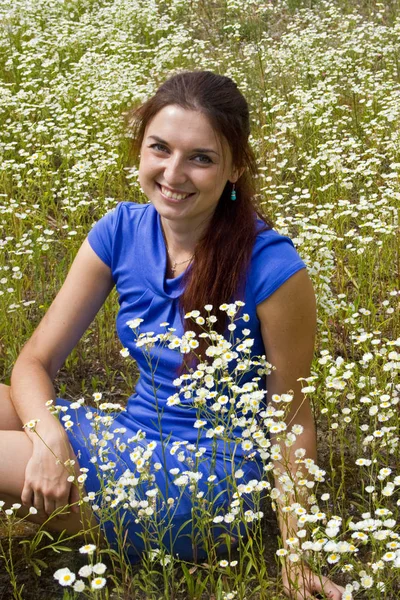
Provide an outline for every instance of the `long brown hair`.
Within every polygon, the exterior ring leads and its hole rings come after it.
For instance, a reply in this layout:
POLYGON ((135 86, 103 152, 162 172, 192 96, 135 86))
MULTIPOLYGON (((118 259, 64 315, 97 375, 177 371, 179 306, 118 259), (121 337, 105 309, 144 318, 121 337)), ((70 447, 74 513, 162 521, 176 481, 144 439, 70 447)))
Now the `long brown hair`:
MULTIPOLYGON (((194 259, 183 280, 185 287, 180 299, 182 314, 197 309, 202 311, 205 305, 212 304, 218 320, 213 329, 223 334, 226 326, 226 314, 217 310, 221 304, 243 299, 246 272, 251 256, 256 234, 256 214, 264 221, 266 230, 272 226, 272 222, 258 211, 255 202, 257 168, 254 155, 248 141, 250 130, 248 104, 236 85, 230 78, 207 71, 179 72, 161 85, 153 96, 138 108, 132 109, 126 116, 126 121, 133 134, 131 152, 138 158, 147 125, 160 110, 169 105, 176 105, 188 110, 198 111, 206 116, 217 135, 226 140, 231 150, 233 167, 243 172, 236 183, 236 201, 231 200, 232 185, 228 180, 207 229, 196 245, 194 259)), ((200 328, 192 321, 184 320, 185 328, 200 332, 200 328)))

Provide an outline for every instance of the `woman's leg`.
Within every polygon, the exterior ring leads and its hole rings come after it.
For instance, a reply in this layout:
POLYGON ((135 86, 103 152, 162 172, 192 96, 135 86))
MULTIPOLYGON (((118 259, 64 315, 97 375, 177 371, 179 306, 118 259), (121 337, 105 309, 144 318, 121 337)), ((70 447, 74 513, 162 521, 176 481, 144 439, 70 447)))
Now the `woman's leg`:
POLYGON ((4 384, 0 384, 0 430, 7 430, 22 431, 22 424, 14 408, 12 403, 10 391, 10 387, 4 384))
MULTIPOLYGON (((25 478, 25 470, 32 453, 32 443, 22 429, 22 424, 13 407, 10 395, 10 388, 0 383, 0 500, 5 501, 7 506, 16 503, 21 503, 21 495, 25 478)), ((81 508, 81 514, 71 512, 61 517, 55 517, 50 520, 48 526, 50 530, 61 531, 66 530, 70 535, 94 527, 93 531, 98 530, 97 522, 88 504, 83 504, 81 508)), ((41 524, 48 518, 38 515, 29 515, 29 520, 41 524)), ((22 517, 28 513, 29 509, 23 507, 17 512, 22 517)))

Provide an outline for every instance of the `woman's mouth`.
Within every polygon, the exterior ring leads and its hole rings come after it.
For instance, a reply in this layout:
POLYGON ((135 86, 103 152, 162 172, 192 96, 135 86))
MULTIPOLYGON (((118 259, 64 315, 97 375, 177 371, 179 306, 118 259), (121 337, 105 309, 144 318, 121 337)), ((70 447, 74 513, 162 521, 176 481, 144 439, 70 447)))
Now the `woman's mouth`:
POLYGON ((161 185, 162 184, 157 183, 157 185, 160 190, 162 194, 162 195, 171 200, 176 200, 178 201, 183 200, 194 194, 195 193, 190 193, 184 192, 174 191, 161 185))

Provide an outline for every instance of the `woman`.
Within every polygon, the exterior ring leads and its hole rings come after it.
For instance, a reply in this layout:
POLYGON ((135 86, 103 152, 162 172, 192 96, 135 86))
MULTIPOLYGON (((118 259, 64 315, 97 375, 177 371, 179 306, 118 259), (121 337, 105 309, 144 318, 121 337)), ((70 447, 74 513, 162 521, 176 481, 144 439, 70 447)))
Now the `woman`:
MULTIPOLYGON (((210 304, 217 307, 227 300, 244 299, 255 354, 265 354, 276 369, 268 378, 268 397, 293 390, 294 398, 287 420, 294 419, 305 428, 300 443, 281 449, 295 474, 294 452, 300 444, 314 460, 316 454, 314 422, 308 401, 302 397, 299 378, 308 376, 312 359, 315 328, 315 298, 310 279, 291 242, 273 231, 268 223, 257 217, 253 204, 255 165, 249 142, 249 119, 247 103, 231 79, 204 71, 177 74, 160 87, 155 96, 133 113, 134 148, 140 156, 139 181, 151 204, 121 203, 95 225, 77 254, 66 281, 36 331, 21 352, 12 373, 11 388, 1 387, 0 420, 3 430, 0 437, 0 497, 11 503, 21 501, 25 507, 34 506, 38 512, 34 519, 41 522, 56 509, 78 501, 77 488, 67 481, 63 462, 78 457, 80 467, 88 468, 86 491, 98 490, 100 484, 83 439, 93 431, 82 407, 78 409, 68 432, 49 412, 45 402, 55 397, 52 379, 95 316, 115 284, 119 293, 120 310, 116 321, 120 339, 137 361, 141 373, 134 395, 129 399, 127 411, 118 416, 115 424, 126 429, 119 443, 143 430, 149 443, 160 441, 160 427, 166 444, 193 437, 195 412, 166 402, 176 390, 173 384, 181 365, 179 355, 165 348, 157 353, 157 370, 153 378, 144 354, 136 346, 128 322, 140 317, 146 330, 160 331, 159 324, 165 321, 180 334, 197 326, 181 318, 183 313, 210 304), (36 418, 39 436, 20 426, 36 418)), ((320 580, 305 565, 284 570, 284 583, 288 593, 299 599, 322 591, 339 600, 342 590, 327 579, 320 580)), ((96 521, 87 507, 83 516, 74 509, 64 517, 52 520, 53 526, 74 533, 96 521)), ((170 470, 179 467, 174 454, 160 455, 156 451, 152 458, 167 461, 166 469, 158 472, 156 484, 165 487, 170 470)), ((175 515, 174 527, 179 528, 190 518, 190 507, 182 499, 183 509, 175 515)), ((224 498, 223 479, 218 460, 215 469, 217 497, 224 498)), ((297 525, 280 519, 282 538, 285 542, 297 525)), ((127 467, 108 447, 119 474, 127 467)), ((216 329, 222 334, 227 326, 223 313, 219 314, 216 329)), ((256 474, 250 460, 246 474, 249 479, 256 474)), ((130 538, 136 537, 134 522, 128 524, 130 538)), ((68 403, 58 399, 57 403, 68 409, 68 403)), ((132 543, 141 549, 138 536, 132 543)), ((211 462, 204 461, 205 469, 211 468, 211 462)), ((105 534, 113 538, 111 526, 105 534)), ((182 550, 179 544, 170 550, 182 550)))

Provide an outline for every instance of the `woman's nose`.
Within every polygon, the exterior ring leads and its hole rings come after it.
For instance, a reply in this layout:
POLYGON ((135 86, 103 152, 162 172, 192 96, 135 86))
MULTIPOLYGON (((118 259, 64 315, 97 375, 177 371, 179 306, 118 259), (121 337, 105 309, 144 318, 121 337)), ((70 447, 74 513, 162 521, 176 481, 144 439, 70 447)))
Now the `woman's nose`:
POLYGON ((178 184, 186 182, 187 178, 182 160, 178 157, 170 156, 167 161, 164 172, 164 177, 165 181, 171 185, 174 184, 178 184))

